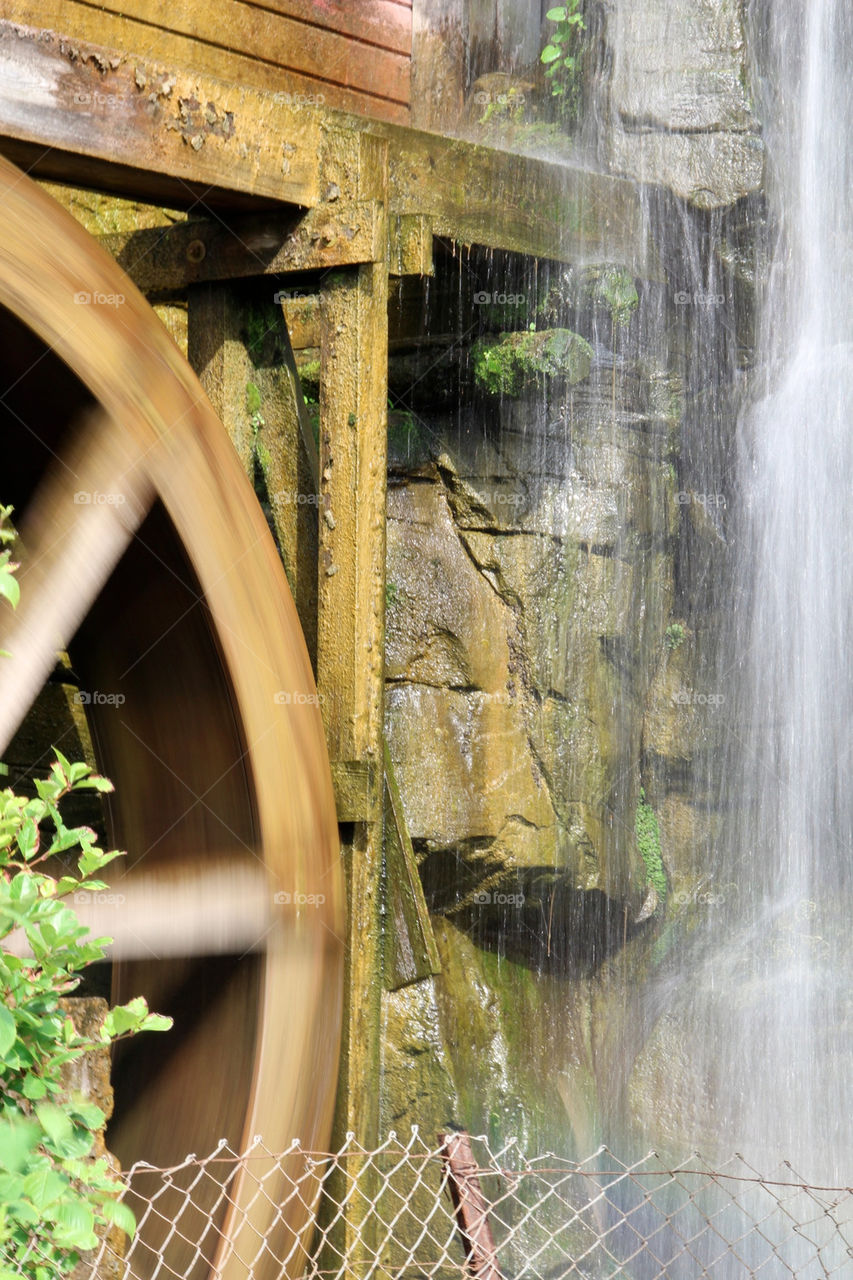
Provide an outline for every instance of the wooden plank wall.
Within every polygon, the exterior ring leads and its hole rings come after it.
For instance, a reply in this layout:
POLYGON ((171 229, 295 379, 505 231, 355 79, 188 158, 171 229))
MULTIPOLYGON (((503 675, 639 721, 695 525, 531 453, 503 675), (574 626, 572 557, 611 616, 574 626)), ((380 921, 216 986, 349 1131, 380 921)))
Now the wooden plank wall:
POLYGON ((70 38, 104 45, 138 57, 214 76, 226 82, 287 94, 296 105, 319 105, 404 124, 410 121, 412 29, 412 0, 65 0, 1 0, 2 17, 35 27, 50 29, 70 38))

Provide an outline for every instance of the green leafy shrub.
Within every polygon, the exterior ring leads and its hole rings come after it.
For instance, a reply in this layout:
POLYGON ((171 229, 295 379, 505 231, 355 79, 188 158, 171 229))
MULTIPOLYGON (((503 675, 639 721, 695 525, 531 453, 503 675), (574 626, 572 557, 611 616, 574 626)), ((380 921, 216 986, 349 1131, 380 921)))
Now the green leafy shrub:
POLYGON ((667 891, 667 882, 662 857, 659 824, 653 809, 646 800, 644 789, 641 788, 635 818, 635 830, 638 848, 646 869, 647 883, 654 887, 661 902, 665 899, 667 891))
MULTIPOLYGON (((106 1122, 103 1111, 92 1102, 68 1097, 62 1083, 62 1069, 88 1051, 143 1030, 168 1030, 172 1020, 150 1013, 142 997, 109 1011, 96 1042, 79 1036, 60 1002, 78 987, 84 968, 104 958, 106 938, 93 939, 66 901, 73 892, 106 888, 96 875, 121 853, 99 849, 95 832, 89 827, 66 827, 60 809, 67 796, 82 791, 110 792, 113 786, 82 763, 71 764, 58 750, 47 777, 35 779, 35 797, 20 796, 9 787, 0 792, 0 1279, 52 1280, 71 1271, 84 1251, 97 1247, 96 1229, 115 1225, 132 1236, 136 1228, 133 1213, 117 1199, 119 1188, 106 1158, 92 1156, 96 1135, 106 1122), (7 940, 13 932, 25 936, 29 955, 17 956, 7 940)), ((0 552, 0 595, 17 604, 9 549, 0 552)), ((6 548, 15 537, 9 526, 10 508, 0 508, 0 541, 6 548)))

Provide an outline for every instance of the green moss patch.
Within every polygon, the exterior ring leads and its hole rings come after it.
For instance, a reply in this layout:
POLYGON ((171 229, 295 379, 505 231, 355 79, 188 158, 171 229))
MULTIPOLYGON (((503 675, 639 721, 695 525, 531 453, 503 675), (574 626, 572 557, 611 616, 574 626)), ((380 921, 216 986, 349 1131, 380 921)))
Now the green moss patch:
POLYGON ((527 388, 547 378, 557 378, 575 384, 589 375, 593 353, 589 343, 579 335, 567 329, 553 329, 536 332, 517 332, 498 335, 493 339, 482 339, 472 344, 471 353, 476 387, 490 394, 517 397, 527 388))
POLYGON ((661 902, 665 899, 667 891, 667 881, 662 859, 659 823, 651 806, 647 803, 644 791, 641 787, 635 818, 635 829, 638 848, 646 868, 647 882, 654 887, 661 902))

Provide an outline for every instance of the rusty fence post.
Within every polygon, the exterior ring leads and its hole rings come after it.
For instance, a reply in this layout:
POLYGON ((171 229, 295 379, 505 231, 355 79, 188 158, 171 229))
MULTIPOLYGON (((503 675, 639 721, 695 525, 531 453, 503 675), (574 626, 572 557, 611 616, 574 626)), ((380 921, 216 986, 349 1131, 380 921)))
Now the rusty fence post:
POLYGON ((488 1205, 480 1185, 477 1164, 472 1151, 469 1133, 463 1131, 438 1135, 442 1157, 447 1173, 449 1189, 454 1206, 457 1223, 464 1240, 470 1271, 475 1280, 502 1280, 493 1236, 488 1216, 488 1205))

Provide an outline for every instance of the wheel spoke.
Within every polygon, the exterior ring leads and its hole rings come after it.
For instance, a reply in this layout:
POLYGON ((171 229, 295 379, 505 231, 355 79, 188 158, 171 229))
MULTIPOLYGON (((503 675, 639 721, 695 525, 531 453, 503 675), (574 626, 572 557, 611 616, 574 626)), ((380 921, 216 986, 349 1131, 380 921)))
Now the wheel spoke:
MULTIPOLYGON (((207 859, 170 866, 159 864, 151 874, 138 869, 114 879, 109 888, 100 892, 78 891, 67 902, 95 937, 105 936, 114 939, 106 949, 109 960, 157 960, 171 957, 227 954, 238 955, 265 949, 271 931, 284 917, 290 894, 279 893, 277 901, 262 863, 238 859, 207 859)), ((19 956, 31 955, 24 936, 17 930, 3 940, 4 950, 19 956)))
POLYGON ((57 460, 24 512, 16 554, 20 559, 21 601, 14 615, 10 614, 0 636, 0 646, 11 654, 0 663, 0 752, 5 750, 56 662, 57 652, 65 648, 115 567, 152 502, 154 492, 140 464, 142 454, 104 412, 96 410, 89 414, 63 458, 57 460))

